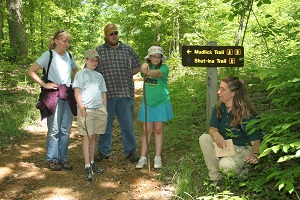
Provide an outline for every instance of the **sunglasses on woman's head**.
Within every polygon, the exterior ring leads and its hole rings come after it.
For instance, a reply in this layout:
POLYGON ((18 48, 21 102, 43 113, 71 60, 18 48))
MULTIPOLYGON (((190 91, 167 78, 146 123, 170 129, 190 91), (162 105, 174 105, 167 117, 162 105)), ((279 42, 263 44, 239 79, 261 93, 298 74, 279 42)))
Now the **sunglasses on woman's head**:
POLYGON ((58 30, 54 37, 55 40, 58 35, 59 34, 65 32, 65 30, 58 30))

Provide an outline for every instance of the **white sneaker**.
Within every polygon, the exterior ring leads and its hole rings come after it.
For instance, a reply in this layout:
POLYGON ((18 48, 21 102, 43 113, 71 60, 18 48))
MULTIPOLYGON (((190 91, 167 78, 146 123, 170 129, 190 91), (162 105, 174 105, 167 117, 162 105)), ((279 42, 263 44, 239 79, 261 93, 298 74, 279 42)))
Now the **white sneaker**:
POLYGON ((162 164, 161 157, 159 157, 155 156, 154 163, 154 168, 156 169, 161 168, 162 164))
POLYGON ((142 167, 147 164, 147 159, 145 158, 140 158, 136 166, 137 170, 138 169, 144 168, 142 167))

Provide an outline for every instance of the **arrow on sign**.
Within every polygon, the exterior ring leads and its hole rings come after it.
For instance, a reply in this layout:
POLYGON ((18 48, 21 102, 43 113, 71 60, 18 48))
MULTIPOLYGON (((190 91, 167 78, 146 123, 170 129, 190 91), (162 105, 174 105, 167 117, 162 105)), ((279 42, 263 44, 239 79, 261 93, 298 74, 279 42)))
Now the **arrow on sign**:
POLYGON ((188 48, 187 53, 190 54, 192 52, 192 50, 191 52, 188 48))

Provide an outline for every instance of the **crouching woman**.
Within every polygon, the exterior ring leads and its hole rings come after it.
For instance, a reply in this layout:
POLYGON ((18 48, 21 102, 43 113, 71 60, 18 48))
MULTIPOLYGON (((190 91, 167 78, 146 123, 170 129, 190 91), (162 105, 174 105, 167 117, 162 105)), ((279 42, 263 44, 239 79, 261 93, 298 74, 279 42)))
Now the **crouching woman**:
POLYGON ((247 122, 254 118, 256 113, 249 100, 245 86, 242 80, 236 77, 226 77, 221 80, 218 92, 219 101, 213 110, 210 122, 209 134, 204 134, 200 136, 199 141, 200 147, 202 151, 206 166, 208 170, 208 174, 211 181, 218 181, 221 177, 221 172, 224 173, 235 172, 239 174, 247 163, 252 164, 257 164, 259 161, 259 147, 261 143, 261 136, 260 132, 256 131, 250 133, 245 127, 247 122), (218 150, 225 152, 225 156, 216 155, 220 151, 218 150), (233 144, 233 148, 232 153, 230 153, 230 140, 233 144), (228 155, 226 155, 226 151, 228 151, 228 155))

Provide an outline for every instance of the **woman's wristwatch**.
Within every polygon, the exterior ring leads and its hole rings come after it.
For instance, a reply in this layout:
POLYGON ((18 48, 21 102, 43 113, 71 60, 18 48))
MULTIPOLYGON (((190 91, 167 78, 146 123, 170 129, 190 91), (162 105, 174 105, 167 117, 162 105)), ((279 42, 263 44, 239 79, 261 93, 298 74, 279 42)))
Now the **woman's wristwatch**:
POLYGON ((253 155, 255 155, 259 157, 261 155, 258 153, 253 153, 253 155))

